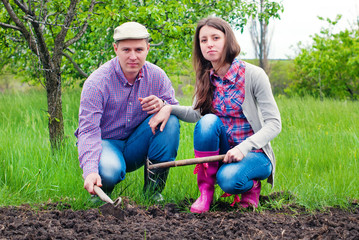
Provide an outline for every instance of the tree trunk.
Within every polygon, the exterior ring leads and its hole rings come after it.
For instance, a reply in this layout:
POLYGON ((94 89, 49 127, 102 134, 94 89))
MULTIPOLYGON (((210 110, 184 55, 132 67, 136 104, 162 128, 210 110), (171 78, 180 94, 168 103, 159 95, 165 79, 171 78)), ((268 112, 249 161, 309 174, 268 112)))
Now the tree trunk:
MULTIPOLYGON (((256 57, 258 57, 259 66, 268 74, 269 74, 268 54, 269 50, 269 40, 267 39, 268 31, 268 24, 265 19, 262 18, 264 17, 258 17, 256 18, 252 18, 251 22, 250 33, 251 38, 252 42, 255 52, 256 57)), ((265 12, 264 5, 264 0, 260 0, 259 4, 260 10, 259 8, 259 13, 262 14, 265 12)))
POLYGON ((52 149, 57 149, 61 145, 64 135, 64 127, 62 109, 62 100, 61 81, 60 74, 57 75, 55 71, 45 74, 46 78, 47 103, 48 107, 48 116, 49 120, 48 124, 50 141, 52 149))
MULTIPOLYGON (((53 35, 54 39, 53 46, 51 43, 51 37, 45 40, 44 30, 48 27, 47 31, 53 33, 50 22, 47 22, 48 16, 58 14, 55 12, 48 12, 45 6, 47 1, 11 1, 16 4, 10 4, 10 0, 1 0, 14 25, 0 22, 0 27, 5 28, 12 29, 20 32, 23 38, 27 41, 29 49, 38 57, 41 64, 40 70, 45 78, 45 84, 47 95, 49 136, 52 149, 54 150, 61 146, 64 136, 64 127, 62 111, 61 67, 62 57, 64 55, 69 58, 64 52, 65 49, 80 39, 86 31, 88 26, 88 22, 93 12, 95 5, 102 2, 96 2, 95 0, 91 0, 88 10, 88 15, 74 33, 70 39, 65 39, 77 12, 76 7, 79 0, 71 0, 66 12, 56 15, 56 25, 61 26, 61 30, 57 35, 53 35), (40 8, 43 9, 39 12, 34 10, 40 8), (13 7, 17 7, 15 12, 13 7)), ((78 65, 74 64, 78 70, 78 65)))

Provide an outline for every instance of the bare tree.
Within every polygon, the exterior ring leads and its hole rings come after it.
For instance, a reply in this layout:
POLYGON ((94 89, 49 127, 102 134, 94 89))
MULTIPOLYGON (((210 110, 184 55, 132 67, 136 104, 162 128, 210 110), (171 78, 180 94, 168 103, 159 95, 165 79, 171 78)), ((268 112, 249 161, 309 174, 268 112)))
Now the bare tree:
POLYGON ((71 0, 65 12, 52 12, 47 8, 48 0, 36 1, 32 1, 14 0, 14 4, 10 4, 9 0, 1 0, 12 22, 8 23, 0 22, 0 27, 14 30, 20 32, 21 37, 26 41, 28 47, 32 52, 38 58, 42 73, 45 80, 44 84, 47 94, 48 116, 49 120, 48 123, 50 140, 52 148, 57 148, 62 141, 64 136, 64 127, 62 111, 61 71, 62 56, 69 58, 71 57, 63 52, 71 45, 78 41, 84 34, 88 26, 88 21, 95 6, 98 2, 92 0, 88 8, 89 16, 82 21, 80 26, 77 27, 76 33, 71 39, 65 40, 69 30, 72 26, 73 21, 76 17, 76 7, 79 0, 71 0), (52 40, 52 44, 49 44, 49 35, 44 34, 51 32, 52 40), (61 28, 56 34, 53 28, 55 26, 61 28), (50 16, 55 20, 50 21, 50 16))
POLYGON ((258 9, 257 14, 252 16, 249 30, 256 57, 258 58, 259 62, 259 66, 267 72, 267 74, 269 73, 268 54, 269 56, 270 44, 271 36, 269 36, 269 29, 268 27, 269 23, 269 19, 272 17, 279 18, 279 10, 282 10, 282 6, 278 3, 274 2, 271 2, 267 0, 259 0, 259 2, 252 0, 257 5, 258 9))

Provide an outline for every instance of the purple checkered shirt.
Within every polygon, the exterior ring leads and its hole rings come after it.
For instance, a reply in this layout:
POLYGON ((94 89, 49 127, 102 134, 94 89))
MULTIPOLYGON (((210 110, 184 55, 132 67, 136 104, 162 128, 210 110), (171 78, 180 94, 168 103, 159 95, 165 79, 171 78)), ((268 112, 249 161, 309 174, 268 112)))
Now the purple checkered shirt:
MULTIPOLYGON (((212 105, 215 110, 215 114, 221 119, 225 127, 230 146, 233 147, 244 141, 248 137, 254 133, 242 110, 242 106, 245 96, 245 62, 235 59, 223 79, 214 73, 213 68, 210 74, 210 78, 215 87, 214 95, 212 105)), ((262 150, 252 150, 258 152, 262 152, 262 150)))
POLYGON ((124 139, 128 138, 138 125, 148 117, 148 114, 142 110, 139 99, 152 95, 156 96, 170 104, 177 105, 178 101, 175 98, 175 93, 170 81, 164 71, 155 65, 148 62, 142 67, 136 80, 133 85, 129 84, 124 75, 120 66, 118 58, 116 57, 106 63, 94 72, 90 76, 85 82, 81 96, 79 115, 79 126, 74 135, 78 138, 78 149, 80 166, 84 172, 83 176, 85 177, 89 174, 94 172, 98 173, 98 165, 102 148, 101 139, 124 139))

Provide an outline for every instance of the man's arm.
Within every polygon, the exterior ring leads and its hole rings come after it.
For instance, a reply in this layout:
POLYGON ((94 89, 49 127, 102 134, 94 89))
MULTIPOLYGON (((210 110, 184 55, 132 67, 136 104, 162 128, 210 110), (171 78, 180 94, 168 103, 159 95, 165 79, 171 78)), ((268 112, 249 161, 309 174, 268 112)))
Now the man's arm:
POLYGON ((78 140, 78 147, 80 166, 83 170, 83 177, 85 180, 84 187, 90 194, 94 194, 93 189, 94 184, 101 184, 101 179, 98 173, 98 165, 102 149, 101 140, 101 135, 100 122, 103 112, 103 97, 96 87, 88 83, 85 83, 81 96, 79 117, 78 140))

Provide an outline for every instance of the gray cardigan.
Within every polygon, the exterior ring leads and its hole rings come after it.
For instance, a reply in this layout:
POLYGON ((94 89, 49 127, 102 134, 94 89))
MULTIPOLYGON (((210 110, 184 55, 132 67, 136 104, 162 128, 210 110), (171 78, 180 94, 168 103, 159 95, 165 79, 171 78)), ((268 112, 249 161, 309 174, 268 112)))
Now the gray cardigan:
MULTIPOLYGON (((258 149, 262 148, 265 153, 269 158, 273 167, 272 173, 267 180, 273 187, 275 170, 275 157, 270 142, 273 139, 281 132, 281 120, 279 110, 273 96, 269 80, 265 72, 260 68, 246 62, 245 79, 245 98, 242 106, 243 112, 251 126, 254 132, 254 134, 236 146, 242 153, 244 156, 253 149, 258 149)), ((199 110, 194 110, 195 100, 192 106, 172 106, 172 114, 177 116, 180 120, 188 122, 197 122, 201 117, 199 110)))

